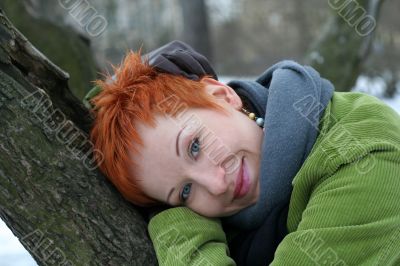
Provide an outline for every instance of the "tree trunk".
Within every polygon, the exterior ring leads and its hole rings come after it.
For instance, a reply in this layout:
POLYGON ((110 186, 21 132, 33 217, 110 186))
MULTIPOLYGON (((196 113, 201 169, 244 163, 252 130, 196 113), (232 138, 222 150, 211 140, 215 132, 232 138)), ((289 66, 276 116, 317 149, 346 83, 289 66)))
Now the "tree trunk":
POLYGON ((91 156, 93 151, 87 137, 91 122, 91 118, 83 105, 70 91, 67 84, 69 75, 51 62, 31 45, 13 26, 0 9, 0 197, 0 216, 39 265, 157 265, 156 257, 146 230, 147 225, 137 208, 123 199, 116 190, 96 168, 91 156))
POLYGON ((212 50, 211 46, 209 25, 207 8, 204 0, 180 0, 182 10, 183 20, 183 35, 182 40, 186 42, 206 57, 212 62, 212 50))
POLYGON ((379 12, 382 4, 384 0, 328 0, 328 4, 332 10, 331 15, 320 36, 312 46, 305 59, 306 63, 312 65, 320 72, 322 76, 332 81, 337 91, 350 91, 354 85, 357 78, 361 72, 363 64, 368 56, 373 39, 375 29, 377 25, 379 12))

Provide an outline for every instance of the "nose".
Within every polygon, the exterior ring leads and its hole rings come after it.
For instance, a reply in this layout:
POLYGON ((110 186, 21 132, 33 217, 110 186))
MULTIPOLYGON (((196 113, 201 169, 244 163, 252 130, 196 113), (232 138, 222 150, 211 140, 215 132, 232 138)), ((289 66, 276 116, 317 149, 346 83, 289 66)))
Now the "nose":
POLYGON ((210 194, 217 196, 223 194, 227 191, 229 187, 229 183, 227 179, 226 180, 226 175, 225 171, 223 167, 216 167, 212 169, 214 170, 208 171, 199 171, 197 175, 194 178, 197 183, 205 187, 210 194))

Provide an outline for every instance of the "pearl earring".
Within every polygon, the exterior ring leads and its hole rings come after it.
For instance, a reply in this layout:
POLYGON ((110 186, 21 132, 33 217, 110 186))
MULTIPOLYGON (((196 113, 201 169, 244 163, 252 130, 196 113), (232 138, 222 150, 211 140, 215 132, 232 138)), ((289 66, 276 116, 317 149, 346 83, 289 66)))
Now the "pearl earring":
POLYGON ((255 121, 259 127, 264 128, 264 119, 260 117, 257 117, 256 118, 255 113, 250 112, 243 108, 241 108, 244 113, 252 120, 256 120, 255 121))

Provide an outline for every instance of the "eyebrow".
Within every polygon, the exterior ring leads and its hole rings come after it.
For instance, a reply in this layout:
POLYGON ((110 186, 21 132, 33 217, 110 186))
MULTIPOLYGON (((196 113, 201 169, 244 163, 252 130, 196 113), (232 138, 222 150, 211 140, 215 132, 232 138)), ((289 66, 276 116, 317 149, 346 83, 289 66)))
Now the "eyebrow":
POLYGON ((183 130, 186 126, 185 126, 181 128, 177 135, 176 142, 176 153, 178 157, 180 156, 179 151, 179 138, 183 130))
MULTIPOLYGON (((181 128, 177 135, 176 142, 176 153, 178 157, 180 156, 179 151, 179 138, 183 130, 186 126, 185 126, 181 128)), ((170 191, 167 197, 167 203, 169 203, 169 201, 170 197, 175 189, 175 187, 173 187, 170 191)))

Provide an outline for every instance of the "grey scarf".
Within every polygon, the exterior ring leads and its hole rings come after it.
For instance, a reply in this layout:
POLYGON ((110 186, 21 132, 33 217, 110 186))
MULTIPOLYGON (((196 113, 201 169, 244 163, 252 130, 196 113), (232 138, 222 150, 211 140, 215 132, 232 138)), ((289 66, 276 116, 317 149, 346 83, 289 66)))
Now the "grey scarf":
POLYGON ((246 208, 231 216, 222 218, 223 223, 247 230, 259 227, 270 215, 275 206, 281 205, 284 201, 289 202, 292 189, 292 181, 309 154, 317 138, 320 119, 333 94, 334 87, 328 80, 321 78, 316 70, 308 66, 302 66, 292 61, 281 61, 268 69, 254 81, 246 81, 234 80, 228 83, 256 115, 265 118, 265 129, 260 164, 260 197, 256 204, 246 208))

